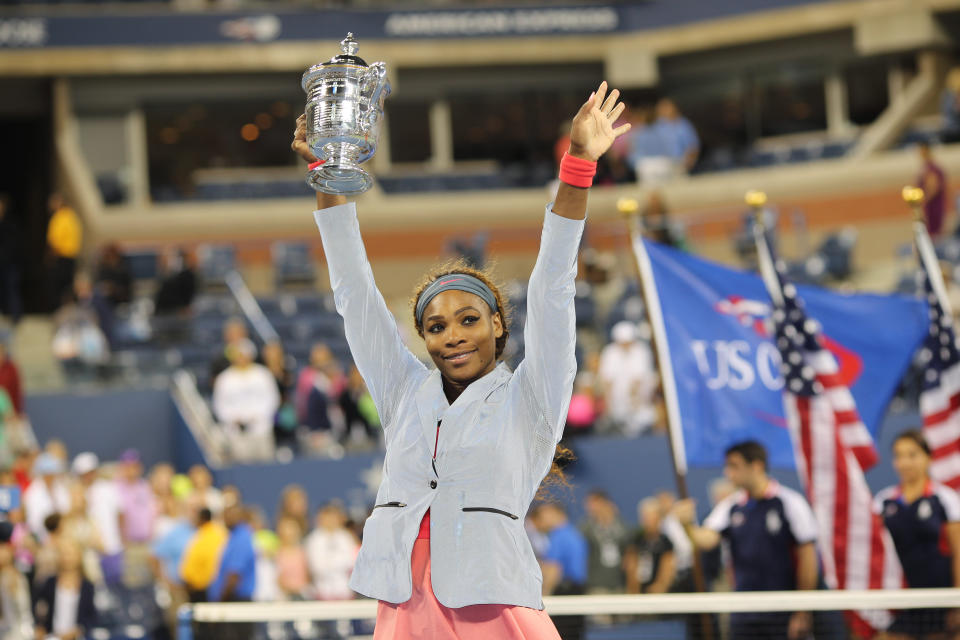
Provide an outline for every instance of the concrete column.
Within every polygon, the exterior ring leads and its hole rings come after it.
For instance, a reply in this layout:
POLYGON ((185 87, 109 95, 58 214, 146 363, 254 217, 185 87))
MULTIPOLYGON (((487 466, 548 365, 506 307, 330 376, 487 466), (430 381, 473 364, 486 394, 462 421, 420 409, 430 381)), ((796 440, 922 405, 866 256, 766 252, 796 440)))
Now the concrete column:
POLYGON ((145 116, 140 108, 134 108, 127 113, 124 124, 126 141, 126 157, 129 168, 129 205, 142 211, 149 207, 150 201, 148 163, 148 151, 145 116))
POLYGON ((449 102, 445 100, 437 100, 431 105, 429 113, 429 120, 431 140, 431 158, 429 163, 432 170, 437 171, 448 171, 452 169, 454 164, 452 125, 451 111, 449 102))
POLYGON ((841 137, 847 134, 851 127, 849 120, 849 112, 847 86, 843 77, 838 70, 834 70, 826 77, 824 82, 827 128, 828 134, 833 137, 841 137))
POLYGON ((902 96, 908 81, 907 75, 904 69, 898 64, 889 67, 887 75, 888 103, 892 104, 902 96))

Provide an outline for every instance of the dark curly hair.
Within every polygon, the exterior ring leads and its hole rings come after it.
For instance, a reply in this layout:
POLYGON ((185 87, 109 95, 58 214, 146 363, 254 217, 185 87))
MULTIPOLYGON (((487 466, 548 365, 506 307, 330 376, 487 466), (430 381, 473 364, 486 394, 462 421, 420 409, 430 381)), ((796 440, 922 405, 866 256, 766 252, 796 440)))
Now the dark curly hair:
POLYGON ((502 354, 509 336, 509 329, 511 310, 491 272, 487 270, 480 270, 470 266, 462 259, 456 259, 444 263, 430 270, 415 289, 411 302, 411 308, 414 318, 414 323, 419 336, 423 339, 424 333, 422 323, 417 322, 416 313, 417 304, 422 294, 429 285, 440 277, 456 273, 460 273, 472 276, 482 281, 491 291, 495 296, 497 307, 496 311, 500 314, 503 330, 502 335, 495 340, 495 357, 499 358, 502 354))

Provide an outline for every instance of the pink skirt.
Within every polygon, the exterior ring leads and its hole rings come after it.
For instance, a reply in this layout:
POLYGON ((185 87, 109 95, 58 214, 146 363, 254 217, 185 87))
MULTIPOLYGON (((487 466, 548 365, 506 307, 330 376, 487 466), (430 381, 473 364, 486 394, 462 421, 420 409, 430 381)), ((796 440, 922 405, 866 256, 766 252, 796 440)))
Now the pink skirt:
POLYGON ((432 589, 430 567, 430 539, 418 538, 415 542, 412 554, 413 592, 410 599, 400 605, 379 601, 373 640, 560 640, 560 636, 546 611, 519 606, 492 604, 472 605, 460 608, 447 608, 436 599, 432 589))

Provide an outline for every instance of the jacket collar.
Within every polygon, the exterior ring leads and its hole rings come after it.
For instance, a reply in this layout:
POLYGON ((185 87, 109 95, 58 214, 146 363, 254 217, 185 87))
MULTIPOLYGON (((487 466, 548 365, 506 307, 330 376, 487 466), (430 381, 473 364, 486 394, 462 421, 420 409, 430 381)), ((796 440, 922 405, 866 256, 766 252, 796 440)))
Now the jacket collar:
MULTIPOLYGON (((441 420, 454 426, 466 411, 479 400, 485 399, 495 390, 507 382, 511 374, 510 369, 501 361, 492 371, 470 384, 452 404, 448 403, 443 389, 440 371, 434 368, 416 392, 416 403, 420 419, 420 425, 431 455, 436 439, 437 420, 441 420)), ((450 438, 440 437, 438 444, 438 454, 445 449, 444 444, 449 444, 450 438)))

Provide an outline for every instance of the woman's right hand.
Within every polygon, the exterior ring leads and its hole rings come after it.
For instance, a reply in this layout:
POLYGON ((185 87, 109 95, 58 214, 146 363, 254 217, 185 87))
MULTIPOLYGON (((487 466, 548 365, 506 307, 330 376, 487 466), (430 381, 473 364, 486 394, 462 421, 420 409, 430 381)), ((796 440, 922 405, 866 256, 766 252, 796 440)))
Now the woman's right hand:
MULTIPOLYGON (((318 160, 307 143, 306 140, 306 118, 305 114, 301 114, 298 118, 294 136, 291 146, 292 150, 308 163, 312 163, 318 160)), ((327 194, 317 190, 317 208, 322 210, 334 206, 345 204, 347 201, 345 197, 340 195, 327 194)))
POLYGON ((295 133, 293 141, 291 145, 292 150, 308 163, 314 163, 317 159, 310 148, 306 141, 306 114, 301 114, 297 119, 295 133))

